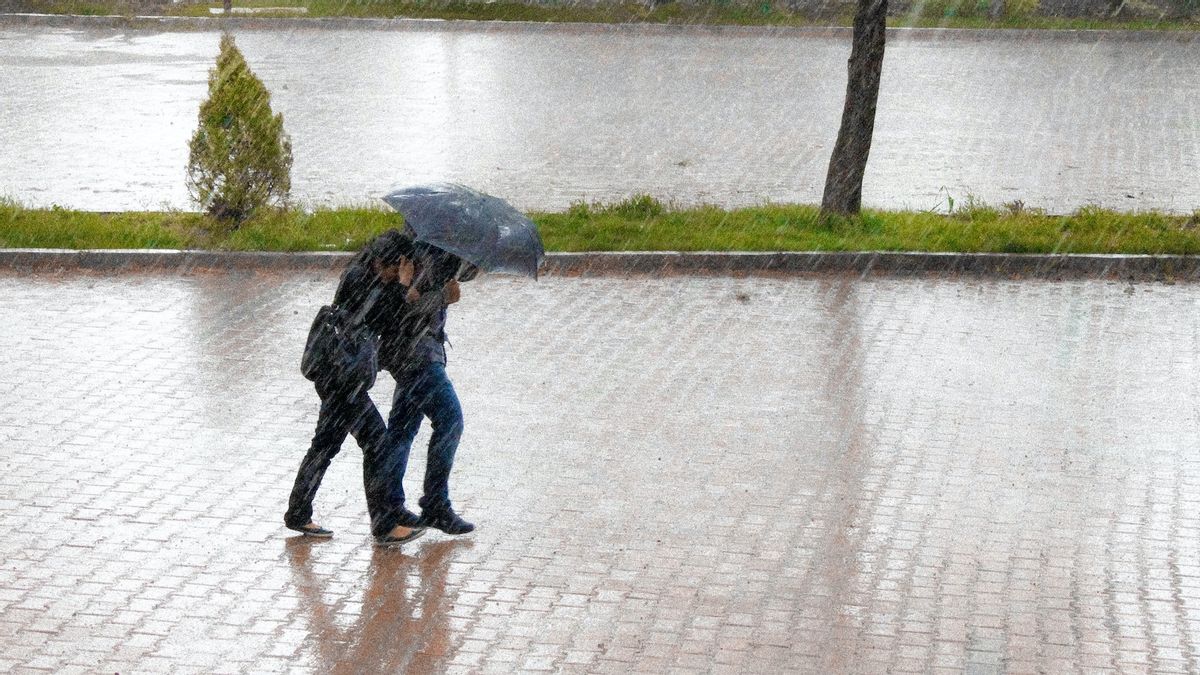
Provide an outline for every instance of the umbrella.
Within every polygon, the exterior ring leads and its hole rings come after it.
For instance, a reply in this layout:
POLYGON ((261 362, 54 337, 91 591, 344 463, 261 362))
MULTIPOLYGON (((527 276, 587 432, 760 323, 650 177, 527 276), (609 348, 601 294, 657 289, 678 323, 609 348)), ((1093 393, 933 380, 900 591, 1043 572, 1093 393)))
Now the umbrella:
POLYGON ((382 199, 403 216, 408 230, 415 240, 429 244, 455 255, 487 272, 497 272, 536 277, 544 256, 544 248, 536 225, 504 200, 452 183, 437 183, 395 189, 382 199))

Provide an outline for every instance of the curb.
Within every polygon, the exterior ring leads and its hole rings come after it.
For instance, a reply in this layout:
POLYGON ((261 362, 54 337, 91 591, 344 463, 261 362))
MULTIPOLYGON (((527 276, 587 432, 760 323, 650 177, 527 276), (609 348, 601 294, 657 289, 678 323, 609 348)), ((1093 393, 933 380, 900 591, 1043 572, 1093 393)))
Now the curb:
POLYGON ((863 251, 859 252, 687 253, 671 252, 593 253, 564 253, 548 255, 542 271, 550 275, 717 275, 737 276, 758 275, 794 276, 821 274, 900 276, 968 276, 998 278, 1075 279, 1106 279, 1200 281, 1200 256, 1007 254, 1001 253, 950 253, 863 251))
MULTIPOLYGON (((571 33, 634 33, 652 35, 673 35, 683 33, 700 33, 741 35, 754 37, 795 36, 850 39, 853 29, 847 26, 755 26, 712 24, 547 22, 456 19, 321 17, 257 17, 251 16, 213 17, 90 15, 16 13, 0 13, 0 25, 16 25, 64 27, 156 29, 165 31, 248 30, 351 30, 502 32, 553 31, 571 33)), ((1192 43, 1200 39, 1200 32, 1179 30, 1085 29, 1028 29, 893 27, 886 30, 890 39, 939 40, 1027 39, 1036 36, 1091 43, 1108 40, 1192 43)))
MULTIPOLYGON (((1065 255, 1043 254, 887 252, 779 252, 767 253, 679 252, 547 253, 541 272, 550 276, 660 276, 679 275, 710 276, 799 276, 818 274, 917 276, 925 275, 1052 279, 1111 279, 1165 281, 1200 281, 1200 256, 1174 255, 1065 255)), ((346 252, 304 252, 300 253, 140 250, 0 249, 0 271, 21 273, 246 272, 328 272, 340 270, 354 254, 346 252)))

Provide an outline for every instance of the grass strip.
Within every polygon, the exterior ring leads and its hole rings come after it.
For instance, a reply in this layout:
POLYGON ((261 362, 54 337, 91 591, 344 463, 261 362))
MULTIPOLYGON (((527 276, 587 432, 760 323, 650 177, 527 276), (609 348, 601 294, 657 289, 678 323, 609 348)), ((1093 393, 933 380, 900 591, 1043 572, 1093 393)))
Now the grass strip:
MULTIPOLYGON (((419 18, 452 20, 614 23, 660 23, 709 25, 778 26, 852 26, 854 6, 848 3, 823 13, 794 12, 772 2, 739 5, 731 2, 646 4, 634 2, 594 4, 528 4, 502 1, 488 2, 457 0, 416 1, 406 0, 235 0, 234 8, 305 8, 305 17, 386 18, 419 18)), ((990 17, 991 4, 974 0, 934 0, 915 4, 912 11, 888 18, 891 27, 1156 30, 1200 30, 1200 17, 1157 17, 1072 18, 1038 15, 1032 12, 1037 3, 1023 2, 1007 3, 1005 15, 990 17)), ((104 15, 134 16, 145 11, 142 5, 121 0, 27 0, 19 4, 24 11, 53 14, 104 15)), ((155 12, 170 16, 212 16, 210 8, 221 8, 221 2, 173 4, 155 12)), ((259 17, 298 16, 293 11, 254 14, 259 17)))
MULTIPOLYGON (((539 226, 547 251, 887 251, 1055 253, 1200 254, 1200 211, 1190 216, 1154 212, 1128 213, 1088 207, 1067 215, 1050 215, 1015 203, 1000 209, 972 200, 950 213, 868 210, 855 217, 826 217, 813 205, 766 205, 732 210, 713 206, 671 207, 646 195, 611 204, 576 204, 562 212, 529 214, 539 226)), ((121 249, 190 249, 240 251, 355 251, 376 233, 404 224, 399 214, 379 208, 350 208, 270 211, 231 231, 203 214, 184 212, 136 212, 96 213, 57 208, 27 208, 11 200, 0 200, 0 248, 121 249)))

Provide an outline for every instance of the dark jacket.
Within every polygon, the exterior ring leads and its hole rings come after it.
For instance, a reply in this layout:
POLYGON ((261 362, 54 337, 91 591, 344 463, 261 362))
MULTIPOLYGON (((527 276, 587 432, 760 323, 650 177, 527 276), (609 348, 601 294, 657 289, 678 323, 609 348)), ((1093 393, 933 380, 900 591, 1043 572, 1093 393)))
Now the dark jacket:
POLYGON ((416 302, 406 305, 406 311, 403 319, 384 327, 380 333, 379 366, 394 374, 413 370, 427 363, 439 363, 444 365, 447 361, 445 347, 447 339, 445 331, 447 308, 443 293, 440 289, 423 294, 416 302))
POLYGON ((373 334, 379 337, 379 367, 393 373, 413 370, 428 362, 446 364, 446 354, 444 346, 447 305, 443 291, 444 284, 442 268, 427 260, 420 277, 413 284, 424 291, 416 302, 408 303, 405 298, 409 288, 399 283, 383 283, 366 263, 356 260, 349 265, 343 274, 335 295, 335 303, 357 316, 366 308, 362 318, 373 334))

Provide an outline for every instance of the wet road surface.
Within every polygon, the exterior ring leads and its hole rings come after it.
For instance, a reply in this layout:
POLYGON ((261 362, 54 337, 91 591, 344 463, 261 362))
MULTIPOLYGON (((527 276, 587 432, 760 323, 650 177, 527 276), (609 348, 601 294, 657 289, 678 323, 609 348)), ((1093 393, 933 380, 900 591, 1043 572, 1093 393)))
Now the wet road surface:
MULTIPOLYGON (((538 283, 489 278, 469 284, 452 314, 450 367, 466 411, 466 431, 451 486, 457 507, 481 529, 464 540, 433 533, 399 551, 375 551, 367 530, 359 450, 347 442, 317 499, 317 517, 337 533, 327 544, 294 538, 280 523, 286 493, 315 423, 317 398, 297 367, 310 315, 332 295, 333 275, 73 275, 24 277, 0 274, 0 402, 0 667, 73 672, 311 672, 382 668, 389 672, 1011 672, 1195 672, 1200 666, 1200 460, 1200 393, 1196 378, 1200 318, 1194 285, 927 279, 546 278, 538 283)), ((383 375, 373 394, 386 410, 390 380, 383 375)), ((410 491, 424 467, 414 451, 410 491)))
MULTIPOLYGON (((562 209, 575 201, 617 200, 642 192, 686 204, 705 202, 729 207, 774 201, 818 203, 843 104, 849 38, 793 31, 494 26, 448 29, 404 24, 394 30, 288 28, 240 30, 236 36, 251 65, 268 86, 295 144, 294 195, 306 204, 346 205, 373 201, 395 184, 449 178, 497 193, 526 209, 562 209)), ((1126 210, 1159 209, 1188 213, 1200 206, 1200 40, 1192 34, 1152 34, 896 31, 888 45, 875 139, 864 188, 865 204, 881 208, 944 209, 971 196, 996 205, 1015 200, 1060 213, 1093 204, 1126 210)), ((190 208, 184 185, 187 145, 220 41, 218 32, 0 26, 0 194, 40 206, 53 203, 92 210, 190 208)))

